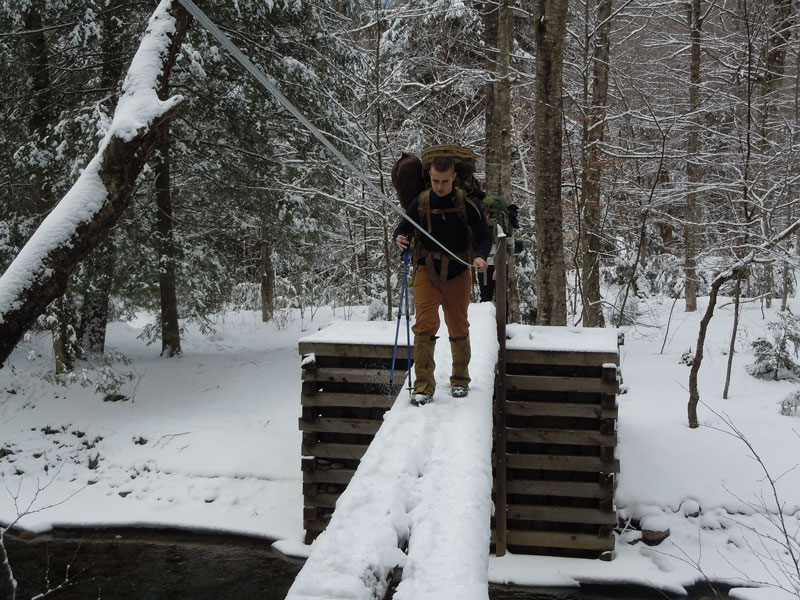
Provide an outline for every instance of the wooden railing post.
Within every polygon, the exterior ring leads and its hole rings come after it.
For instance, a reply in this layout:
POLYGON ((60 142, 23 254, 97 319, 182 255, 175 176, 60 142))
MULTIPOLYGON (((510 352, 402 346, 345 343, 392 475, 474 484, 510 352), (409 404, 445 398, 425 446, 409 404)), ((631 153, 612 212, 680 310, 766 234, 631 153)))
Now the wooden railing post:
POLYGON ((507 237, 498 226, 498 243, 494 260, 496 280, 496 313, 498 345, 498 357, 495 378, 495 422, 496 430, 495 451, 496 455, 495 476, 495 530, 496 536, 495 553, 499 558, 506 553, 507 539, 507 507, 506 498, 507 494, 506 445, 506 399, 505 392, 506 358, 507 273, 506 268, 507 237))

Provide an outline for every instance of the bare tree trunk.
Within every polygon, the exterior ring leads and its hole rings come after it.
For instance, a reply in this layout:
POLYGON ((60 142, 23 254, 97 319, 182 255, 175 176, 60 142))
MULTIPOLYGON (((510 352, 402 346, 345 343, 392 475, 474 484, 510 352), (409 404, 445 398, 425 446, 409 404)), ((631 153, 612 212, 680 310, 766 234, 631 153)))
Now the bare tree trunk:
POLYGON ((584 133, 584 153, 585 159, 582 177, 582 188, 584 211, 584 237, 582 265, 583 319, 585 327, 603 327, 605 323, 601 305, 600 277, 601 222, 602 218, 600 202, 600 184, 604 166, 601 151, 601 146, 603 139, 607 99, 610 43, 609 34, 613 0, 600 0, 597 9, 597 18, 598 26, 594 37, 592 90, 591 105, 588 111, 584 133))
POLYGON ((72 299, 66 294, 57 299, 50 307, 52 343, 56 374, 62 374, 73 370, 74 361, 77 357, 77 334, 73 325, 76 321, 73 308, 72 299))
POLYGON ((261 304, 262 322, 269 322, 274 318, 275 306, 275 275, 274 266, 272 262, 272 249, 270 244, 269 223, 269 218, 266 213, 262 213, 261 217, 260 238, 260 288, 261 304))
MULTIPOLYGON (((32 3, 24 15, 24 21, 27 61, 27 74, 32 87, 33 97, 33 109, 28 121, 29 133, 37 143, 44 145, 55 108, 52 103, 52 93, 50 87, 49 55, 42 17, 39 7, 32 3)), ((71 297, 61 299, 50 307, 48 323, 52 336, 52 347, 56 373, 61 374, 72 370, 77 351, 76 331, 74 313, 67 305, 71 303, 71 297)), ((44 167, 38 167, 31 172, 30 205, 37 217, 43 219, 53 207, 52 189, 49 175, 44 167)))
POLYGON ((732 278, 734 274, 717 277, 712 283, 709 295, 709 302, 705 313, 701 320, 700 324, 695 355, 691 367, 689 379, 689 388, 688 419, 690 428, 695 428, 699 427, 699 423, 697 415, 697 406, 699 402, 699 394, 697 382, 699 370, 701 365, 704 354, 704 346, 708 325, 713 315, 719 289, 724 283, 732 278))
MULTIPOLYGON (((511 54, 514 38, 514 20, 511 0, 502 0, 496 6, 490 3, 490 10, 487 14, 486 39, 487 54, 490 72, 494 75, 494 80, 487 88, 486 131, 486 190, 488 195, 497 195, 503 197, 507 206, 513 202, 513 193, 511 181, 512 161, 511 74, 511 54)), ((507 289, 508 319, 512 322, 519 322, 519 298, 513 251, 507 255, 507 289)))
MULTIPOLYGON (((181 101, 177 96, 151 112, 151 121, 141 124, 137 131, 111 129, 100 150, 56 209, 51 212, 0 279, 0 365, 4 362, 24 334, 52 301, 64 293, 70 275, 83 257, 97 245, 104 234, 115 224, 126 207, 133 192, 138 175, 164 135, 166 125, 181 101), (76 216, 80 214, 79 207, 85 211, 66 235, 63 222, 69 222, 63 214, 74 210, 76 216), (78 190, 90 190, 96 195, 77 197, 78 190), (96 201, 96 207, 89 212, 90 201, 96 201), (104 188, 102 192, 95 192, 100 184, 104 188)), ((150 22, 150 27, 131 65, 131 70, 142 69, 142 63, 161 59, 162 71, 153 81, 131 79, 125 97, 140 98, 155 92, 161 80, 167 80, 191 20, 190 15, 176 2, 164 0, 156 10, 150 22)))
MULTIPOLYGON (((386 320, 391 321, 394 319, 393 312, 391 281, 391 260, 393 245, 390 241, 390 234, 387 221, 384 221, 383 226, 383 251, 385 270, 385 291, 388 299, 386 320)), ((400 301, 398 297, 398 304, 400 301)))
MULTIPOLYGON (((383 251, 385 282, 384 282, 387 301, 386 319, 389 321, 393 320, 393 305, 391 283, 391 257, 390 246, 394 246, 389 239, 388 219, 384 217, 382 222, 383 238, 383 251)), ((374 71, 375 81, 375 98, 381 98, 381 75, 380 70, 382 66, 381 47, 381 41, 383 33, 381 11, 383 4, 383 0, 375 0, 376 34, 375 67, 374 71)), ((385 194, 385 184, 383 172, 383 167, 381 137, 381 126, 383 122, 383 114, 380 99, 376 103, 376 131, 375 146, 377 154, 379 182, 381 192, 385 194)))
POLYGON ((698 375, 704 352, 704 344, 708 326, 713 314, 719 290, 724 283, 734 278, 741 279, 745 275, 750 264, 766 252, 771 250, 790 236, 795 234, 800 228, 800 221, 795 221, 774 238, 768 240, 756 248, 752 249, 748 255, 731 268, 718 275, 712 282, 710 287, 709 304, 701 320, 698 336, 696 353, 692 365, 689 378, 689 401, 687 406, 689 427, 694 428, 700 427, 697 417, 697 406, 700 400, 697 382, 698 375))
MULTIPOLYGON (((775 128, 777 124, 773 122, 773 111, 774 97, 781 86, 785 75, 786 56, 789 38, 791 34, 792 18, 792 0, 773 0, 774 9, 772 15, 771 29, 766 56, 766 71, 764 75, 764 83, 762 135, 762 152, 768 155, 770 151, 770 140, 775 139, 775 128)), ((772 301, 776 293, 774 266, 773 262, 768 262, 765 266, 766 308, 771 308, 772 301)), ((763 220, 766 227, 765 234, 769 235, 769 220, 763 220)))
MULTIPOLYGON (((157 161, 154 168, 155 178, 157 219, 157 247, 159 258, 159 279, 162 347, 161 355, 171 357, 181 353, 181 348, 175 272, 175 257, 176 253, 173 226, 173 207, 171 191, 170 160, 170 145, 168 123, 164 129, 164 134, 158 146, 157 161)), ((168 84, 165 80, 159 90, 159 98, 165 101, 168 97, 168 84)))
MULTIPOLYGON (((104 352, 110 297, 113 284, 116 259, 116 248, 112 232, 88 255, 83 263, 86 267, 86 283, 78 321, 80 329, 78 339, 84 351, 99 354, 104 352)), ((101 81, 101 87, 115 90, 123 73, 122 68, 121 52, 118 46, 119 36, 122 32, 122 23, 111 9, 103 12, 102 20, 103 34, 102 44, 103 58, 101 81)), ((118 100, 118 94, 113 92, 110 99, 110 106, 114 106, 118 100)))
POLYGON ((702 177, 702 172, 698 162, 700 147, 700 127, 697 112, 700 107, 700 82, 701 28, 701 0, 691 0, 688 17, 691 41, 690 66, 689 107, 692 116, 690 121, 687 148, 687 176, 688 192, 686 196, 686 210, 684 231, 685 249, 684 269, 685 273, 685 312, 693 312, 697 310, 697 280, 696 263, 699 246, 699 231, 700 211, 697 187, 702 177))
POLYGON ((485 173, 486 171, 485 186, 488 194, 495 194, 501 188, 500 177, 501 150, 500 131, 495 122, 496 114, 496 84, 495 80, 498 69, 499 52, 498 47, 498 41, 500 6, 497 2, 484 2, 484 44, 487 62, 487 70, 490 75, 491 79, 485 86, 486 107, 485 120, 485 173))
MULTIPOLYGON (((53 119, 54 109, 50 84, 49 56, 41 14, 37 3, 32 3, 24 15, 25 40, 28 60, 27 70, 33 93, 33 109, 28 122, 30 134, 36 136, 37 142, 42 143, 47 134, 47 128, 53 119)), ((53 202, 51 186, 46 173, 38 170, 31 175, 31 197, 33 210, 38 214, 43 216, 52 208, 53 202)))
POLYGON ((734 317, 728 356, 725 383, 723 393, 723 399, 727 399, 729 390, 730 379, 732 368, 733 358, 735 351, 735 342, 738 328, 741 288, 741 278, 737 278, 735 286, 734 299, 734 317))
POLYGON ((116 259, 116 251, 112 232, 84 259, 86 284, 83 293, 83 302, 80 308, 78 339, 82 348, 86 352, 102 354, 104 350, 106 331, 109 309, 109 299, 113 283, 116 259))
POLYGON ((536 94, 535 135, 536 139, 535 162, 535 207, 537 250, 537 277, 538 321, 539 325, 566 325, 566 282, 561 194, 562 136, 563 129, 561 116, 562 72, 566 24, 567 2, 563 0, 535 0, 534 11, 536 58, 536 94))

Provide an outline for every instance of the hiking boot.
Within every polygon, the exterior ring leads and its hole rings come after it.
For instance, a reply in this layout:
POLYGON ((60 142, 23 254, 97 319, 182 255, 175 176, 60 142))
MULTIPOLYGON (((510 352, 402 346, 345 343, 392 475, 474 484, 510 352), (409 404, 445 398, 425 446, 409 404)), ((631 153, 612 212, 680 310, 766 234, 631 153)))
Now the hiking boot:
POLYGON ((434 372, 435 368, 434 355, 436 340, 436 336, 422 335, 415 335, 413 352, 414 356, 414 370, 415 378, 413 387, 415 396, 421 394, 431 397, 435 389, 435 383, 434 372))
POLYGON ((410 401, 412 405, 417 406, 424 406, 432 401, 432 396, 427 394, 421 393, 417 393, 412 396, 411 401, 410 401))
POLYGON ((452 354, 452 373, 450 378, 451 390, 458 388, 468 389, 471 380, 470 379, 468 367, 471 357, 471 350, 469 336, 464 338, 450 338, 450 342, 452 354))
POLYGON ((451 393, 452 397, 457 398, 462 398, 467 396, 469 388, 466 386, 453 385, 451 388, 451 393))

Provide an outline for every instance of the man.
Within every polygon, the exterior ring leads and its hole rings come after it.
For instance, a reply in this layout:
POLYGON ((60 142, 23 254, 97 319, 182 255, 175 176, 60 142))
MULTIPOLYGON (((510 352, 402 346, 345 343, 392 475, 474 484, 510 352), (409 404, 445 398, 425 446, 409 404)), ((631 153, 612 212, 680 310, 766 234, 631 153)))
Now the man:
POLYGON ((431 400, 435 389, 434 368, 434 348, 440 323, 438 310, 441 305, 449 333, 452 353, 451 395, 457 398, 467 396, 470 380, 468 368, 471 355, 467 314, 473 277, 467 264, 483 274, 487 268, 486 258, 491 248, 491 235, 481 209, 456 186, 455 161, 449 157, 438 157, 433 160, 430 170, 431 190, 424 191, 408 207, 406 213, 459 259, 452 256, 404 220, 393 233, 397 247, 404 251, 410 247, 410 234, 415 233, 414 256, 415 273, 413 282, 416 317, 414 328, 414 358, 416 376, 412 404, 425 405, 431 400))

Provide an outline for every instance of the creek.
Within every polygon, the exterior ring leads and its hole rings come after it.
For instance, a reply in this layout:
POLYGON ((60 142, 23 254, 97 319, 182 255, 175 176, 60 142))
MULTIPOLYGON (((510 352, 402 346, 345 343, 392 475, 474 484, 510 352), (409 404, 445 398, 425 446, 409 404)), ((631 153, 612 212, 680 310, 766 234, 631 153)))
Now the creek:
MULTIPOLYGON (((125 529, 60 529, 27 540, 8 533, 5 541, 10 563, 18 584, 16 600, 26 600, 49 589, 61 588, 46 597, 56 600, 87 600, 97 598, 108 600, 283 600, 304 561, 286 556, 272 549, 267 541, 261 539, 169 530, 125 529)), ((645 588, 596 586, 576 588, 546 589, 490 585, 490 600, 647 600, 668 598, 663 593, 645 588)), ((681 600, 697 600, 714 595, 707 589, 694 589, 681 600)), ((11 598, 10 583, 0 576, 0 599, 11 598)))

